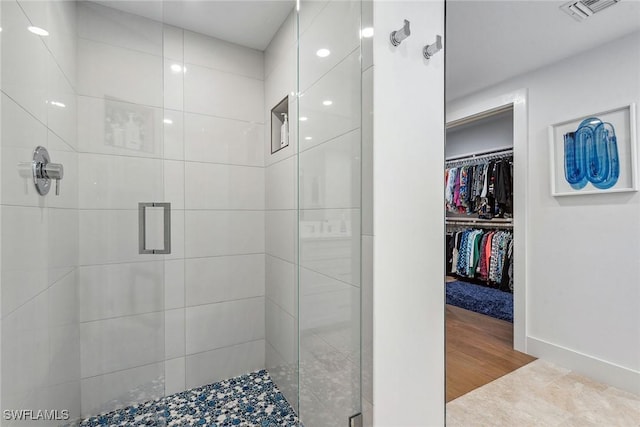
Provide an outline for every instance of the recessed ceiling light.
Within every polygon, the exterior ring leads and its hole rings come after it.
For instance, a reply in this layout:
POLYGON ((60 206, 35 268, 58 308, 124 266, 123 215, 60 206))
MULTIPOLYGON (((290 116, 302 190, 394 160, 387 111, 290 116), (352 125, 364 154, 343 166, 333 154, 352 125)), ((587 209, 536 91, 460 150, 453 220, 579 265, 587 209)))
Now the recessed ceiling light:
POLYGON ((162 121, 166 124, 173 124, 173 120, 168 118, 166 118, 162 121))
POLYGON ((323 58, 329 56, 331 52, 329 51, 331 50, 324 48, 320 48, 316 53, 317 56, 323 58))
POLYGON ((325 100, 324 102, 323 100, 323 105, 325 106, 329 106, 333 104, 334 103, 330 100, 325 100))
POLYGON ((308 136, 304 138, 306 139, 304 140, 312 140, 312 137, 308 136))
POLYGON ((373 27, 365 27, 367 28, 363 28, 361 33, 363 38, 369 38, 373 36, 374 35, 374 31, 373 27))
POLYGON ((49 34, 49 32, 39 27, 34 26, 30 26, 29 25, 28 30, 34 34, 41 36, 48 36, 49 34))
POLYGON ((309 118, 302 116, 304 117, 300 117, 299 120, 300 121, 307 121, 308 119, 309 118))
POLYGON ((56 101, 50 101, 49 103, 54 106, 62 108, 66 108, 66 105, 64 103, 56 101))

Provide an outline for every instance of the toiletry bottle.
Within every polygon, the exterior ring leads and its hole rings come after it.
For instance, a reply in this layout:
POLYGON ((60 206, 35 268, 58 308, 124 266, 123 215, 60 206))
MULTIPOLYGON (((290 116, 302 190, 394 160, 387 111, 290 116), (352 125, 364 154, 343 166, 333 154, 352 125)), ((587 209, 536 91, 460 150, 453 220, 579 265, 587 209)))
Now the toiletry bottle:
POLYGON ((281 113, 283 117, 283 122, 281 126, 280 144, 280 148, 284 148, 284 147, 288 146, 289 141, 288 128, 288 118, 286 113, 281 113))

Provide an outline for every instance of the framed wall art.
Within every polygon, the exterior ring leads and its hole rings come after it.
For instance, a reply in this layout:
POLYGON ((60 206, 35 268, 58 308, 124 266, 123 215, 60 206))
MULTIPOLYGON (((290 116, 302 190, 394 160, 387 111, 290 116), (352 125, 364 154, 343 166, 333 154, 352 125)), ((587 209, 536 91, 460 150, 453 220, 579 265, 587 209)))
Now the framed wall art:
POLYGON ((551 191, 553 196, 563 196, 632 191, 637 191, 636 107, 634 103, 622 107, 592 114, 555 124, 549 127, 549 135, 551 159, 551 191))

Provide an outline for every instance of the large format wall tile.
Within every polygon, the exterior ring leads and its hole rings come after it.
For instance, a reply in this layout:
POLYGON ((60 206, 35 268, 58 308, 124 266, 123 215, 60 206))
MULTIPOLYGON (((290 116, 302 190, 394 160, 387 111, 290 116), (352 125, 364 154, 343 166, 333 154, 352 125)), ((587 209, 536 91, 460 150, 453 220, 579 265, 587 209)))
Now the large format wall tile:
POLYGON ((216 117, 199 114, 185 113, 185 159, 193 161, 252 166, 262 166, 264 162, 263 156, 264 132, 265 126, 259 123, 216 117))
POLYGON ((280 307, 292 316, 296 316, 296 290, 295 286, 296 280, 296 271, 294 263, 266 254, 266 275, 265 291, 266 297, 274 302, 280 307))
POLYGON ((78 94, 151 106, 163 107, 163 63, 161 57, 123 48, 79 38, 78 43, 78 94))
POLYGON ((296 256, 296 228, 297 216, 295 210, 265 211, 266 253, 291 262, 295 262, 296 256))
POLYGON ((138 209, 138 202, 163 201, 163 160, 120 156, 86 154, 80 154, 79 158, 80 174, 81 178, 79 191, 80 203, 80 209, 138 209))
POLYGON ((201 34, 188 31, 184 31, 184 62, 190 64, 202 66, 238 75, 263 80, 263 52, 241 46, 201 34))
POLYGON ((264 209, 264 168, 254 167, 186 162, 185 185, 185 203, 187 209, 211 209, 260 210, 264 209))
MULTIPOLYGON (((84 96, 78 96, 78 145, 79 151, 87 153, 106 154, 139 157, 163 157, 163 112, 162 108, 138 105, 113 99, 84 96)), ((170 143, 177 139, 171 132, 175 127, 166 129, 165 134, 166 139, 171 138, 170 143)), ((179 138, 176 143, 180 142, 179 138)))
POLYGON ((254 254, 252 255, 222 256, 218 257, 189 259, 185 260, 186 306, 192 306, 255 297, 264 296, 265 262, 263 254, 254 254))
MULTIPOLYGON (((307 30, 301 25, 299 62, 300 60, 300 90, 304 92, 312 84, 352 52, 359 47, 360 41, 359 29, 360 25, 360 2, 352 1, 332 1, 314 18, 313 23, 307 30), (320 49, 327 49, 331 52, 329 56, 320 57, 315 54, 320 49)), ((303 20, 302 16, 308 13, 301 11, 301 21, 303 20)), ((316 2, 307 2, 307 6, 311 4, 316 2)))
POLYGON ((164 350, 164 313, 153 313, 80 323, 81 349, 81 367, 82 377, 85 378, 158 362, 163 360, 164 350))
POLYGON ((262 80, 245 77, 195 65, 187 64, 188 70, 184 78, 184 111, 213 115, 219 117, 235 119, 259 123, 263 122, 264 89, 262 80))
MULTIPOLYGON (((158 56, 162 56, 163 28, 162 23, 89 2, 80 2, 77 9, 78 16, 77 25, 78 37, 119 47, 146 53, 158 56)), ((162 4, 156 6, 158 12, 161 12, 162 4)))
POLYGON ((335 208, 355 208, 360 206, 361 186, 360 164, 361 160, 360 151, 360 132, 356 130, 312 148, 299 154, 300 187, 299 196, 300 200, 299 204, 302 209, 335 208))
POLYGON ((79 268, 80 292, 80 301, 79 308, 81 321, 89 321, 159 311, 163 309, 164 301, 162 290, 163 276, 162 261, 84 266, 79 268))
POLYGON ((159 398, 164 395, 164 363, 154 363, 108 374, 82 379, 82 416, 85 417, 127 406, 138 402, 142 402, 159 398))
POLYGON ((49 54, 40 37, 28 31, 27 27, 31 24, 16 2, 2 2, 2 63, 12 65, 3 67, 2 72, 2 90, 26 110, 41 122, 46 124, 47 77, 49 54))
POLYGON ((186 311, 186 353, 191 354, 239 344, 264 338, 264 324, 265 302, 264 297, 256 297, 247 299, 188 307, 186 311))
POLYGON ((301 151, 339 136, 360 127, 360 107, 361 99, 359 51, 355 51, 338 65, 307 90, 300 99, 300 115, 308 118, 300 123, 301 151))
POLYGON ((228 255, 264 253, 264 232, 264 212, 260 211, 185 211, 185 254, 187 258, 228 255))
POLYGON ((258 340, 219 349, 191 355, 186 357, 186 385, 187 389, 204 385, 260 369, 264 367, 264 357, 265 342, 262 338, 258 340))

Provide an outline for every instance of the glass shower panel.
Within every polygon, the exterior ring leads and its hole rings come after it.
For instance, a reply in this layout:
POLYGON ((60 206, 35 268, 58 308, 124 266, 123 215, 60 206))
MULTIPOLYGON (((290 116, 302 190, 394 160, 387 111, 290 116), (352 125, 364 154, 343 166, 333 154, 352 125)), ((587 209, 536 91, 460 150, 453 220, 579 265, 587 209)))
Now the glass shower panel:
MULTIPOLYGON (((174 243, 171 254, 139 253, 139 202, 167 202, 165 194, 164 139, 165 127, 164 92, 163 24, 111 8, 109 3, 34 1, 2 1, 1 5, 2 37, 1 207, 2 377, 2 410, 20 409, 57 411, 51 425, 58 425, 65 419, 84 418, 164 395, 165 329, 165 261, 180 255, 180 246, 174 243), (47 194, 39 194, 34 183, 34 170, 42 182, 48 177, 60 177, 58 190, 54 179, 47 194), (49 158, 33 166, 33 152, 38 146, 46 148, 49 158)), ((147 226, 149 244, 163 243, 164 223, 147 226)), ((162 2, 148 2, 148 6, 162 16, 162 2)), ((180 215, 172 215, 173 229, 179 228, 180 215)))
MULTIPOLYGON (((163 215, 171 207, 158 204, 166 202, 164 172, 164 88, 163 25, 159 22, 123 11, 119 2, 97 4, 86 2, 77 2, 78 141, 79 279, 79 310, 83 417, 162 397, 164 393, 165 329, 164 267, 166 259, 176 256, 175 249, 165 255, 163 250, 172 232, 174 218, 163 215)), ((147 15, 162 17, 163 2, 146 2, 147 15)))
POLYGON ((304 425, 310 427, 348 425, 350 417, 361 412, 361 341, 360 337, 361 277, 361 124, 360 1, 302 2, 299 11, 299 150, 298 161, 299 183, 298 197, 299 315, 299 414, 304 425))

